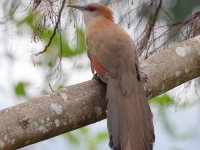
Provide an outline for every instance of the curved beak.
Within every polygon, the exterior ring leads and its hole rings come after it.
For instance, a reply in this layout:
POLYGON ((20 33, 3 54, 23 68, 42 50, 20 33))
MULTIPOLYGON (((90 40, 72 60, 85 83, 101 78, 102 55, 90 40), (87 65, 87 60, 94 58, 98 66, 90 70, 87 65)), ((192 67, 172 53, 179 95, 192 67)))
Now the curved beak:
POLYGON ((85 7, 83 6, 77 5, 73 5, 70 4, 66 6, 69 7, 81 10, 82 11, 86 10, 85 9, 85 7))

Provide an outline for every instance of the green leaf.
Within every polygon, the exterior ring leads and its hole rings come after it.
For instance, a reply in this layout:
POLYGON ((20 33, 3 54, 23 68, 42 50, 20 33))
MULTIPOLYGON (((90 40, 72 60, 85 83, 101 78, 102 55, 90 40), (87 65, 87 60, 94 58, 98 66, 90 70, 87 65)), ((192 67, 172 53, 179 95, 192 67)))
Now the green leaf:
POLYGON ((165 94, 161 95, 151 99, 150 102, 151 103, 157 104, 160 105, 173 104, 175 104, 174 100, 167 95, 168 94, 165 94))
POLYGON ((97 136, 98 141, 103 141, 107 139, 108 139, 108 131, 107 130, 105 131, 100 132, 97 136))
MULTIPOLYGON (((68 48, 70 47, 68 45, 66 48, 63 42, 63 57, 72 57, 78 54, 81 54, 85 52, 86 51, 85 38, 85 33, 83 32, 84 31, 78 28, 77 31, 77 39, 76 37, 77 41, 77 45, 75 49, 68 48)), ((65 41, 67 41, 66 39, 65 41)))
POLYGON ((79 144, 79 139, 75 136, 77 135, 73 134, 73 132, 70 132, 66 134, 65 135, 72 144, 77 145, 79 144))
POLYGON ((80 128, 79 131, 82 133, 80 134, 86 135, 90 132, 89 131, 88 127, 82 127, 84 128, 80 128))
POLYGON ((20 82, 14 87, 15 89, 15 91, 16 95, 21 96, 26 96, 26 93, 25 88, 27 85, 27 83, 21 82, 20 82))

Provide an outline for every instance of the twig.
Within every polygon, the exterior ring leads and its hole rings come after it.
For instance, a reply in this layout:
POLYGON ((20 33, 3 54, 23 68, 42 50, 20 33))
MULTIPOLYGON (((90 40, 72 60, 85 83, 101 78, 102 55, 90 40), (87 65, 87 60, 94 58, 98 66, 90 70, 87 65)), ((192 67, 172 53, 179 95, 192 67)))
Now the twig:
POLYGON ((65 4, 66 0, 63 0, 61 8, 58 15, 58 19, 54 28, 53 34, 52 34, 48 43, 45 47, 43 51, 39 52, 40 53, 32 54, 33 65, 34 64, 35 66, 35 63, 33 57, 33 56, 37 56, 41 54, 42 54, 47 51, 47 49, 50 45, 52 41, 56 34, 56 32, 60 23, 61 17, 62 12, 65 4))

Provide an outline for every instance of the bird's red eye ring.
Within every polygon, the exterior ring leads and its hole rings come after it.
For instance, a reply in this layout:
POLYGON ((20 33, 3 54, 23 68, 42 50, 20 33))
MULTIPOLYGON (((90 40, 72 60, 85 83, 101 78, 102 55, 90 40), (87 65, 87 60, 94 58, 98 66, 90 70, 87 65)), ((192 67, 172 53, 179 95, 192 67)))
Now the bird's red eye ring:
POLYGON ((92 6, 89 6, 88 9, 88 11, 92 12, 96 10, 96 7, 92 6))

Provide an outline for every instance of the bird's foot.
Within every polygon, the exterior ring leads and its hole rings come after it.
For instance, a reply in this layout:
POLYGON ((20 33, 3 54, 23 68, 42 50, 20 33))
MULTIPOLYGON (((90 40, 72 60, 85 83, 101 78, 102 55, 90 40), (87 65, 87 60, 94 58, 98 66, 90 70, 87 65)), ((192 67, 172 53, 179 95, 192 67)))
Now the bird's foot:
POLYGON ((148 77, 147 78, 147 74, 145 72, 141 71, 141 77, 143 82, 146 82, 148 77))
POLYGON ((101 80, 96 72, 95 74, 94 74, 92 79, 97 79, 95 80, 101 81, 101 80))

